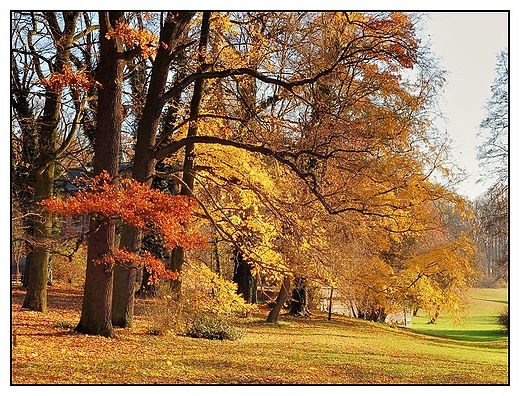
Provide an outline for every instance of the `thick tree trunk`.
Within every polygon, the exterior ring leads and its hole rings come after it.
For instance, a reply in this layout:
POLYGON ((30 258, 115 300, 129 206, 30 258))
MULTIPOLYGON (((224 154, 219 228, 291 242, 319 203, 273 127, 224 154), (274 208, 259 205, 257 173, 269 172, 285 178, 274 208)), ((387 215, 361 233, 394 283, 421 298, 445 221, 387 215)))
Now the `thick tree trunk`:
MULTIPOLYGON (((163 109, 162 96, 164 92, 170 69, 170 65, 172 60, 171 53, 177 47, 176 43, 194 14, 183 12, 177 14, 169 13, 164 26, 161 30, 160 42, 165 43, 167 46, 159 46, 152 70, 146 101, 139 124, 132 175, 134 179, 149 186, 152 182, 156 164, 153 149, 156 143, 156 135, 163 109)), ((131 325, 133 321, 134 294, 129 291, 135 287, 135 270, 122 268, 116 271, 114 282, 114 303, 113 308, 114 324, 124 327, 131 325)), ((121 243, 130 251, 137 252, 140 246, 140 238, 134 238, 121 243)))
POLYGON ((130 269, 117 266, 114 269, 114 280, 120 278, 119 282, 114 283, 112 307, 112 322, 113 326, 125 328, 133 327, 134 298, 136 278, 136 269, 134 268, 130 269))
MULTIPOLYGON (((52 229, 53 221, 52 214, 45 211, 41 210, 40 215, 34 223, 34 237, 36 242, 34 250, 31 255, 31 262, 29 268, 29 277, 27 285, 27 291, 24 302, 23 307, 32 310, 46 312, 47 308, 47 296, 48 268, 50 256, 48 245, 52 237, 52 229)), ((50 163, 41 175, 37 175, 35 183, 35 201, 39 202, 43 199, 50 198, 53 192, 54 178, 54 164, 50 163)))
MULTIPOLYGON (((51 198, 53 194, 55 166, 54 159, 58 137, 57 129, 60 117, 60 111, 62 94, 61 90, 57 91, 47 88, 45 95, 45 103, 42 115, 38 120, 39 128, 37 137, 38 151, 37 167, 34 176, 34 197, 35 209, 37 214, 34 219, 34 249, 32 253, 27 290, 23 306, 28 309, 45 312, 47 308, 47 294, 48 268, 50 256, 49 249, 49 244, 52 237, 52 231, 53 215, 45 211, 38 205, 42 200, 51 198)), ((61 72, 63 67, 68 61, 76 27, 76 23, 79 13, 75 12, 64 12, 64 27, 62 32, 58 27, 55 18, 55 14, 51 12, 44 13, 51 29, 56 50, 55 72, 61 72)))
POLYGON ((113 278, 113 271, 111 267, 95 262, 111 252, 113 246, 115 233, 115 221, 105 221, 100 224, 95 220, 91 220, 91 228, 94 229, 99 226, 98 230, 92 234, 89 240, 87 259, 87 268, 82 309, 80 321, 75 330, 81 333, 86 334, 99 335, 107 337, 115 338, 115 334, 112 327, 111 320, 111 314, 113 278))
POLYGON ((290 283, 290 276, 285 276, 279 293, 275 302, 275 304, 268 315, 267 322, 272 323, 277 323, 279 318, 280 313, 283 306, 289 297, 290 283))
MULTIPOLYGON (((127 267, 116 266, 114 269, 114 286, 112 304, 112 325, 119 327, 133 327, 134 298, 137 269, 136 267, 126 268, 127 267)), ((136 228, 124 225, 122 230, 121 241, 120 245, 130 251, 135 252, 139 249, 140 241, 140 234, 136 228)))
MULTIPOLYGON (((118 23, 124 21, 124 12, 99 12, 100 26, 100 60, 97 79, 103 86, 99 89, 98 104, 97 125, 94 146, 94 174, 98 175, 105 170, 113 177, 117 177, 121 128, 123 116, 122 101, 122 83, 124 64, 121 39, 117 38, 110 39, 106 38, 106 33, 118 23)), ((100 223, 92 218, 91 223, 91 230, 96 230, 90 237, 88 242, 87 269, 81 317, 76 331, 87 334, 100 335, 108 337, 116 337, 111 324, 113 284, 113 268, 96 262, 113 253, 115 232, 115 221, 105 220, 100 223)))

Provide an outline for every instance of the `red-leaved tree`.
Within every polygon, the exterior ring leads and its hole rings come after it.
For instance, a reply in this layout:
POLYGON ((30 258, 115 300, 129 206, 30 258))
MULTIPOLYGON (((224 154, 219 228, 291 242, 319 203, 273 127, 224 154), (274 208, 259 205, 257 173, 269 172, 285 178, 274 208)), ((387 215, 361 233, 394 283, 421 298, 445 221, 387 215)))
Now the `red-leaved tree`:
MULTIPOLYGON (((64 200, 58 197, 45 200, 43 204, 47 210, 67 218, 87 214, 96 219, 98 224, 112 220, 119 220, 124 224, 130 225, 145 232, 152 232, 160 237, 169 249, 179 246, 190 249, 205 243, 197 233, 190 231, 189 225, 193 222, 191 214, 196 207, 196 201, 190 197, 179 195, 173 196, 138 182, 134 179, 124 178, 116 182, 106 171, 90 180, 79 179, 75 182, 81 185, 82 189, 72 196, 64 200)), ((115 248, 96 263, 110 268, 116 265, 126 267, 131 266, 138 266, 145 267, 152 275, 150 282, 156 283, 160 278, 176 279, 178 274, 166 268, 163 262, 147 252, 140 255, 123 248, 115 248)), ((96 232, 95 228, 89 232, 96 232)))

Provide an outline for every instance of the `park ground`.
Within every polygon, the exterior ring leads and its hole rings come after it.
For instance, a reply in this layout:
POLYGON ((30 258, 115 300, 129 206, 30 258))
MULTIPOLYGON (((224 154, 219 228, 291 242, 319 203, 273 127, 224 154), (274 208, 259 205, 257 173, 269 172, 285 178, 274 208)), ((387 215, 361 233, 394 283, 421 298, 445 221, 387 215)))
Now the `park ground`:
POLYGON ((495 317, 506 307, 508 294, 506 289, 475 289, 467 305, 467 314, 457 320, 441 316, 436 325, 427 325, 427 315, 415 317, 413 328, 392 328, 388 326, 334 315, 330 322, 324 313, 315 312, 313 318, 299 318, 283 315, 277 325, 266 323, 267 307, 261 305, 251 318, 241 318, 237 324, 243 331, 243 337, 235 341, 198 339, 172 334, 153 334, 153 300, 137 299, 135 326, 131 329, 116 329, 117 339, 75 334, 72 328, 79 320, 83 290, 56 285, 49 287, 48 310, 45 314, 22 309, 24 290, 16 285, 12 287, 12 311, 11 384, 341 384, 509 384, 509 356, 508 337, 495 322, 495 317))

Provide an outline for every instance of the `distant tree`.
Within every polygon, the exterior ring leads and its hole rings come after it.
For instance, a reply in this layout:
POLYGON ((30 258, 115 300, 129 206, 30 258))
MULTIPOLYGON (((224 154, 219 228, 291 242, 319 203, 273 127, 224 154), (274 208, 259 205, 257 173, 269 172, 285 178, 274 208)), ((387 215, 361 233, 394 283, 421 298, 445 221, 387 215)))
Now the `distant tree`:
POLYGON ((487 171, 487 177, 495 179, 497 184, 502 184, 507 185, 508 175, 508 168, 509 148, 508 144, 509 132, 509 65, 508 50, 506 49, 499 53, 497 57, 496 77, 491 88, 491 97, 487 102, 485 106, 487 113, 485 117, 480 124, 480 135, 489 134, 483 144, 478 147, 478 158, 482 167, 487 171))
POLYGON ((234 271, 233 280, 238 286, 237 293, 242 296, 247 303, 257 303, 257 282, 256 275, 252 273, 252 267, 244 258, 242 253, 236 249, 235 250, 233 255, 234 265, 234 271))
POLYGON ((486 173, 485 177, 494 180, 493 185, 475 202, 476 208, 479 244, 486 274, 495 278, 506 280, 508 275, 509 249, 509 184, 508 180, 509 170, 508 164, 509 154, 509 66, 508 49, 499 53, 497 57, 496 77, 491 88, 491 97, 486 104, 487 114, 480 124, 480 135, 487 133, 487 138, 483 144, 478 147, 478 160, 486 173))

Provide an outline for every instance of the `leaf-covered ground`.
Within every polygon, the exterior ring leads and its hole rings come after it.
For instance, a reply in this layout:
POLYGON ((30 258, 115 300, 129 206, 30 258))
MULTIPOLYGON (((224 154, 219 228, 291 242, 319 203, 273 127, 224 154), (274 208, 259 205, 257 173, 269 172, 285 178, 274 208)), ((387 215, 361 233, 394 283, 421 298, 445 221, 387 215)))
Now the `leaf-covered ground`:
POLYGON ((13 286, 12 297, 12 384, 212 384, 216 383, 305 384, 507 384, 509 380, 508 371, 508 340, 492 342, 471 342, 440 338, 353 319, 336 317, 330 322, 319 313, 310 319, 283 316, 278 326, 265 323, 265 311, 257 313, 253 318, 243 319, 240 324, 245 330, 244 338, 236 341, 194 339, 170 334, 160 335, 149 335, 151 300, 137 299, 135 328, 131 329, 116 329, 117 339, 77 334, 70 327, 79 321, 83 291, 56 286, 49 287, 48 312, 44 314, 21 309, 25 291, 18 286, 13 286))

